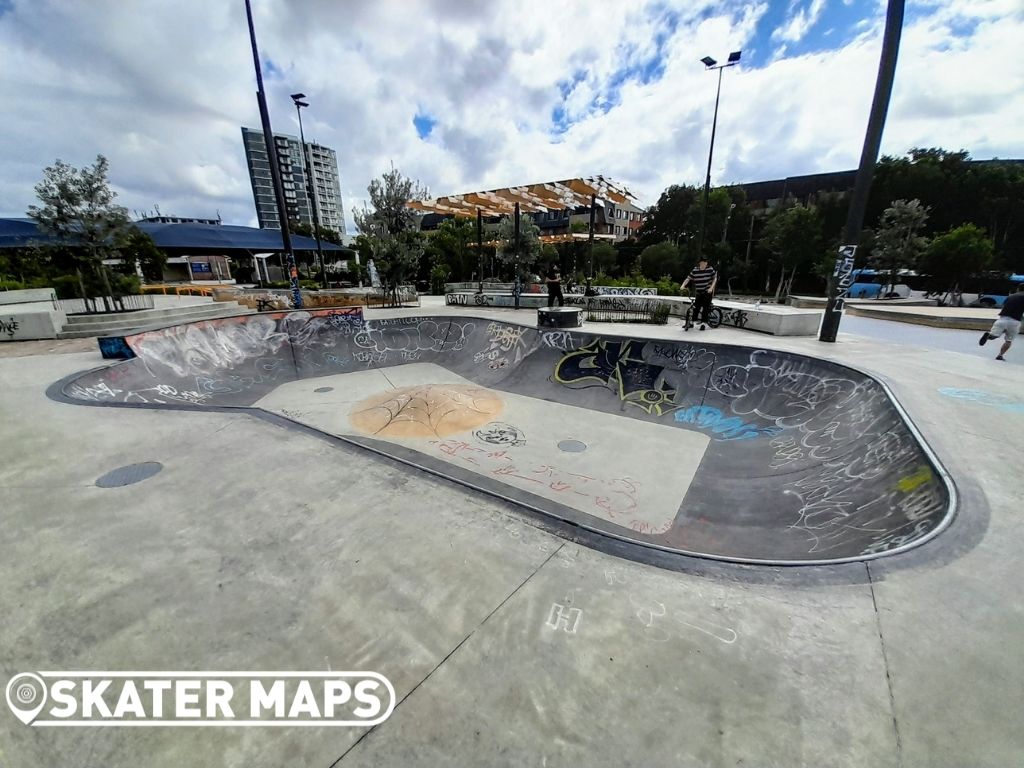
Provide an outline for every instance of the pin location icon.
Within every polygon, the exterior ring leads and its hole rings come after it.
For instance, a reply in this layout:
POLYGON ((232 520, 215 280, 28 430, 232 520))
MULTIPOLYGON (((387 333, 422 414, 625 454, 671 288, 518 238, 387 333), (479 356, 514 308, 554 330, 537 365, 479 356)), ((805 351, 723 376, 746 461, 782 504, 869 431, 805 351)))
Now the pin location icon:
POLYGON ((21 673, 12 678, 8 683, 6 689, 6 698, 8 706, 17 718, 27 725, 31 723, 43 708, 47 700, 47 687, 44 681, 38 675, 31 673, 21 673))

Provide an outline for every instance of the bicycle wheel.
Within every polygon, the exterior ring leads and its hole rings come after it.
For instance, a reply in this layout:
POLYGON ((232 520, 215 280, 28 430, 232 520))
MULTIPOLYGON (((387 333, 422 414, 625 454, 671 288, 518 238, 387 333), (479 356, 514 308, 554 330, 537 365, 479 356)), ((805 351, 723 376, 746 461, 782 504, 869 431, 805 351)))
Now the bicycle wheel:
POLYGON ((708 317, 708 324, 712 329, 717 328, 723 323, 723 312, 721 308, 717 307, 712 307, 708 317))
POLYGON ((683 330, 688 331, 693 325, 693 305, 692 302, 685 312, 684 317, 683 330))

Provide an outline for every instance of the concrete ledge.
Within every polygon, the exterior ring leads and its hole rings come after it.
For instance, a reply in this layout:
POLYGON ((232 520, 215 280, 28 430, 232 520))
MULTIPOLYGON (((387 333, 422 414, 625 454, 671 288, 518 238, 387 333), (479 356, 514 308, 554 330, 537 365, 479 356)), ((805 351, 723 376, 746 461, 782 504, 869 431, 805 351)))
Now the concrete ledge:
POLYGON ((0 291, 0 305, 22 304, 26 303, 43 302, 49 302, 55 300, 56 296, 53 288, 43 288, 39 289, 28 289, 5 291, 0 291))
MULTIPOLYGON (((723 324, 754 331, 782 336, 812 336, 817 334, 822 314, 820 310, 802 309, 781 305, 754 305, 749 303, 716 299, 714 305, 723 309, 723 324)), ((515 297, 510 293, 492 293, 454 292, 446 295, 446 305, 473 307, 500 307, 511 308, 515 306, 515 297)), ((692 300, 686 297, 650 296, 605 296, 604 300, 611 299, 623 302, 623 308, 627 308, 630 301, 655 299, 670 306, 670 315, 683 318, 692 300)), ((521 294, 520 299, 520 308, 529 309, 547 307, 547 294, 521 294)), ((565 295, 565 306, 586 307, 588 298, 580 295, 565 295)))
POLYGON ((234 303, 219 303, 210 305, 182 307, 178 310, 161 310, 153 315, 151 311, 100 316, 100 321, 93 322, 66 323, 56 337, 60 338, 82 338, 122 334, 148 327, 164 327, 168 325, 181 324, 204 320, 212 320, 244 314, 252 314, 252 310, 234 303))
MULTIPOLYGON (((937 305, 935 299, 916 298, 902 299, 884 299, 880 300, 872 298, 848 298, 844 300, 846 306, 856 305, 884 307, 906 307, 910 306, 917 307, 933 307, 937 305)), ((798 308, 824 308, 827 303, 826 297, 790 295, 787 301, 789 305, 798 308)))
POLYGON ((55 339, 63 326, 66 317, 63 312, 51 308, 34 311, 23 311, 0 314, 0 341, 15 341, 41 339, 55 339))
POLYGON ((941 328, 980 331, 989 329, 998 317, 998 310, 981 308, 936 308, 928 310, 922 308, 870 307, 846 304, 846 312, 855 316, 941 328))

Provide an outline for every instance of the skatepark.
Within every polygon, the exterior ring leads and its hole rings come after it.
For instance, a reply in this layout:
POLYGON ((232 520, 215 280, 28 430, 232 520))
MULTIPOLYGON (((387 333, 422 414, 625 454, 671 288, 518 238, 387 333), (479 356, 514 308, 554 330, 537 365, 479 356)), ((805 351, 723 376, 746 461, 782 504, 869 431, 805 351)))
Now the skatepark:
MULTIPOLYGON (((684 335, 677 319, 660 328, 590 323, 580 330, 538 331, 532 311, 429 305, 413 310, 273 312, 147 331, 126 339, 135 357, 112 364, 84 346, 40 348, 0 358, 5 430, 0 488, 10 545, 2 587, 14 615, 1 629, 9 669, 373 669, 390 677, 399 701, 389 720, 371 729, 202 729, 88 729, 88 764, 121 765, 144 753, 151 764, 266 762, 323 765, 435 764, 456 754, 461 764, 728 765, 1012 765, 1024 749, 1018 727, 1022 619, 1016 600, 1022 541, 1012 457, 1020 453, 1021 366, 843 333, 835 345, 728 328, 684 335), (113 470, 150 467, 101 483, 113 470)), ((81 734, 6 726, 0 762, 49 764, 69 752, 81 734)))

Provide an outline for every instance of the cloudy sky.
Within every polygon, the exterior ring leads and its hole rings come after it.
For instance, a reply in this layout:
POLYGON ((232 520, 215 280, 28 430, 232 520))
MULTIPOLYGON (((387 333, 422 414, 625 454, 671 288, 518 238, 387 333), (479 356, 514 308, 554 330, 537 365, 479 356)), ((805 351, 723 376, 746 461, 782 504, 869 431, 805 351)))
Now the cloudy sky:
MULTIPOLYGON (((273 126, 276 132, 297 134, 297 121, 288 94, 302 90, 312 105, 303 115, 306 137, 336 149, 350 234, 352 207, 365 199, 367 183, 392 164, 439 195, 600 173, 626 186, 648 205, 671 183, 703 183, 717 75, 705 71, 699 59, 743 49, 741 65, 724 72, 712 184, 753 181, 851 168, 857 165, 877 69, 885 11, 885 0, 585 0, 252 0, 273 126)), ((260 125, 243 0, 0 0, 0 216, 23 216, 43 168, 57 159, 84 166, 99 153, 107 155, 119 201, 130 209, 199 217, 222 216, 226 223, 256 224, 239 127, 260 125)), ((881 151, 899 155, 915 145, 968 150, 976 159, 1024 156, 1024 0, 908 0, 896 83, 881 151)))

